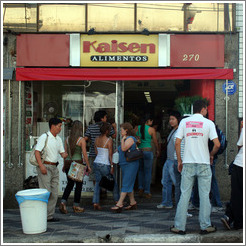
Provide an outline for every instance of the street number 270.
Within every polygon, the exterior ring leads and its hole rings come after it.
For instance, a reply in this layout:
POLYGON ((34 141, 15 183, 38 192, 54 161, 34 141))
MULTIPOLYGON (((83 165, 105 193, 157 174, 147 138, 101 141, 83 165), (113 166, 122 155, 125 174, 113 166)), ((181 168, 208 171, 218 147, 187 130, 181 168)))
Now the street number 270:
POLYGON ((195 60, 193 61, 199 61, 199 54, 191 54, 187 55, 189 54, 184 54, 183 57, 183 62, 195 60))

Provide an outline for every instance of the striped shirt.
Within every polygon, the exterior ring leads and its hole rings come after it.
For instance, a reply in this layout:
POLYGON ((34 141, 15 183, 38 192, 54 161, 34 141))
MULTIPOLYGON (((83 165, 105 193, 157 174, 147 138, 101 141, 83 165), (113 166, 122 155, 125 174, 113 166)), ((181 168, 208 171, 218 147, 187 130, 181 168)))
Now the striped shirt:
MULTIPOLYGON (((101 135, 100 128, 102 124, 102 122, 98 122, 96 123, 88 126, 88 127, 85 133, 85 137, 91 138, 90 139, 91 141, 89 153, 89 157, 94 157, 96 156, 94 144, 95 143, 95 139, 101 135)), ((111 136, 115 134, 113 127, 112 127, 109 135, 111 136)))
MULTIPOLYGON (((184 150, 185 143, 185 139, 183 138, 181 142, 181 160, 183 160, 184 150)), ((174 160, 177 160, 176 150, 175 152, 174 150, 174 160)), ((176 141, 176 135, 174 138, 174 144, 176 141)))

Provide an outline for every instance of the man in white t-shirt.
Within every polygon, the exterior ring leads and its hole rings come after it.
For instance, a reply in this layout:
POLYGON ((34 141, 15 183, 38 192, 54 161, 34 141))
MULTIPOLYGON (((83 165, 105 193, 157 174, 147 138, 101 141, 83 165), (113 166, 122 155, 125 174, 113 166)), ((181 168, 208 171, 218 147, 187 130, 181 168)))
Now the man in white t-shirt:
POLYGON ((222 222, 229 231, 232 227, 235 229, 242 229, 243 227, 243 120, 241 123, 241 131, 240 136, 236 145, 240 148, 238 154, 237 154, 233 163, 233 166, 231 174, 231 197, 230 202, 227 206, 225 214, 221 219, 222 222))
POLYGON ((57 135, 61 132, 62 121, 57 118, 51 118, 49 121, 49 125, 50 131, 41 135, 38 139, 37 144, 35 150, 35 156, 37 161, 39 165, 37 168, 39 187, 46 189, 50 192, 50 196, 48 201, 47 210, 47 222, 56 222, 60 219, 53 217, 58 197, 59 175, 59 171, 57 167, 58 163, 58 155, 60 154, 63 158, 67 158, 67 153, 65 152, 61 138, 57 135), (46 148, 47 154, 46 158, 42 164, 40 153, 43 149, 45 145, 45 141, 48 136, 46 148))
POLYGON ((207 103, 203 100, 198 100, 194 102, 193 107, 194 115, 184 119, 180 123, 177 132, 175 145, 178 163, 178 169, 182 176, 181 179, 181 196, 177 208, 174 222, 174 226, 170 228, 171 232, 179 234, 185 234, 188 206, 195 178, 197 177, 200 201, 199 221, 200 223, 200 234, 205 234, 215 232, 216 228, 212 226, 210 218, 211 210, 211 206, 209 198, 209 194, 211 186, 211 179, 212 175, 210 166, 213 162, 214 155, 216 154, 220 146, 220 145, 214 123, 210 120, 205 118, 207 114, 207 103), (184 154, 183 160, 181 160, 181 142, 184 137, 185 141, 184 154), (209 138, 214 142, 214 146, 211 152, 209 154, 208 143, 209 138))

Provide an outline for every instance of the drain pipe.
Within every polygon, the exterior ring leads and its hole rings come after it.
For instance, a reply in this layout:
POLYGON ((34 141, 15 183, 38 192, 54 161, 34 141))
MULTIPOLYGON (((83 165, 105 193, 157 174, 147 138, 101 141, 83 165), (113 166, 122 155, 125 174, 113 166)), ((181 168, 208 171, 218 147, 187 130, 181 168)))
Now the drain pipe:
POLYGON ((21 126, 21 81, 19 81, 19 105, 18 122, 18 152, 19 162, 17 166, 19 167, 23 166, 23 163, 21 162, 22 150, 21 152, 22 148, 22 143, 21 139, 22 141, 21 126))
POLYGON ((9 149, 8 154, 8 168, 13 168, 13 163, 11 161, 11 149, 12 133, 12 105, 11 86, 11 82, 9 79, 8 84, 8 130, 9 134, 8 139, 8 144, 9 148, 7 149, 9 149))
MULTIPOLYGON (((228 139, 228 99, 229 101, 228 94, 228 80, 226 80, 226 99, 225 97, 226 101, 226 139, 228 139)), ((225 168, 228 169, 228 148, 226 148, 225 155, 225 168)))

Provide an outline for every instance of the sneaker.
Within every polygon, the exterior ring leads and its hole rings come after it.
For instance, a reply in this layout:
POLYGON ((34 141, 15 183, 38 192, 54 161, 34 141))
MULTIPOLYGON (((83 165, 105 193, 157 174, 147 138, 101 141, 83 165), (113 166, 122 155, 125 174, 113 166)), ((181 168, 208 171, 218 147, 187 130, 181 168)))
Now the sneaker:
POLYGON ((156 206, 158 207, 156 208, 161 209, 171 209, 174 207, 172 206, 166 206, 162 204, 160 204, 156 206))
POLYGON ((192 203, 189 203, 188 210, 199 210, 199 207, 194 206, 192 203))
POLYGON ((188 218, 191 217, 189 218, 193 217, 193 215, 189 213, 187 213, 187 218, 188 218))
POLYGON ((202 235, 212 233, 217 231, 217 228, 214 226, 212 225, 210 226, 205 229, 200 231, 200 235, 201 233, 202 235))
POLYGON ((230 222, 229 221, 229 217, 225 215, 222 217, 221 216, 221 221, 225 227, 226 229, 231 230, 230 222))
POLYGON ((170 232, 177 233, 175 234, 185 235, 186 233, 186 232, 178 229, 173 226, 170 228, 170 232))
POLYGON ((212 207, 211 212, 213 213, 220 212, 224 210, 223 207, 218 207, 214 206, 216 207, 212 207))

